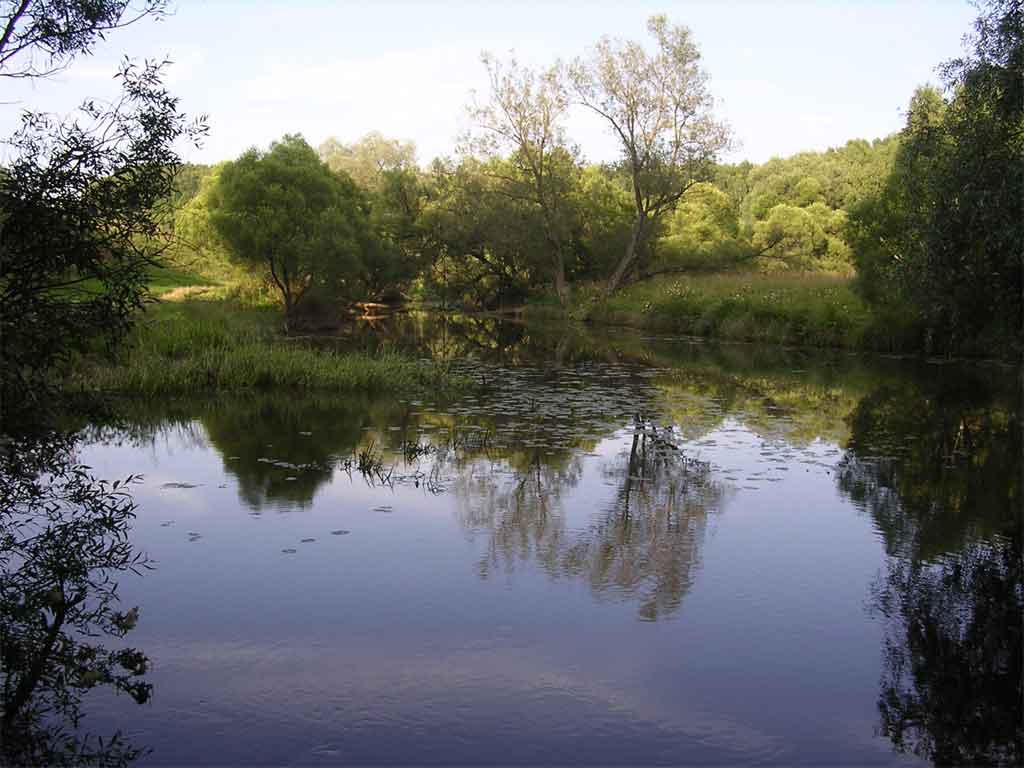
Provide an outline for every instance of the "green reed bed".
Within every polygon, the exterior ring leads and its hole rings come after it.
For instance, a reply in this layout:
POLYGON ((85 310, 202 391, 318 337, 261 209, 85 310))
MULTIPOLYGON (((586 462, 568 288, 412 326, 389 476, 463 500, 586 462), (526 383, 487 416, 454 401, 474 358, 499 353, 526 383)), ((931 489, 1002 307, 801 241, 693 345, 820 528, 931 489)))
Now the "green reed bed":
POLYGON ((631 286, 606 301, 594 301, 588 315, 589 320, 699 336, 768 343, 896 351, 914 346, 913 332, 904 318, 887 318, 883 323, 853 291, 848 278, 822 274, 791 275, 727 274, 655 279, 631 286))
POLYGON ((271 306, 254 306, 223 298, 163 302, 152 307, 140 321, 118 361, 92 360, 80 373, 82 384, 102 391, 141 396, 181 395, 214 391, 291 389, 295 390, 389 392, 460 389, 465 383, 438 364, 416 360, 395 353, 365 354, 310 347, 301 340, 279 335, 280 312, 271 306))

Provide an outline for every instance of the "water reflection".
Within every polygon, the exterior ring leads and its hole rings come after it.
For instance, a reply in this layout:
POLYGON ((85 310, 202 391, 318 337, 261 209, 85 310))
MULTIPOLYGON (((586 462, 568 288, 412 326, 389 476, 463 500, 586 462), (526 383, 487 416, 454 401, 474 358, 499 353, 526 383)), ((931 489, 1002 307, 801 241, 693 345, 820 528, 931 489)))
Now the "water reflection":
POLYGON ((1024 756, 1024 711, 1022 697, 1024 598, 1021 563, 1021 415, 1012 392, 994 390, 989 382, 973 376, 948 376, 926 385, 879 388, 861 400, 850 418, 852 437, 837 478, 840 489, 871 515, 890 558, 871 591, 871 608, 886 624, 879 698, 880 732, 890 738, 897 751, 913 753, 938 765, 1018 764, 1024 756))
POLYGON ((703 542, 708 515, 720 510, 723 498, 722 486, 713 482, 710 464, 687 457, 677 444, 673 430, 638 418, 634 426, 628 454, 624 451, 605 471, 605 476, 616 484, 614 494, 605 511, 568 550, 565 557, 566 571, 583 576, 597 594, 612 591, 634 597, 640 602, 639 618, 653 621, 679 610, 683 597, 692 585, 700 560, 700 547, 703 542))
POLYGON ((138 609, 118 610, 118 576, 148 567, 144 557, 134 550, 128 534, 135 504, 122 486, 96 481, 74 459, 72 440, 54 437, 45 440, 9 442, 0 449, 0 688, 2 692, 2 719, 0 723, 0 762, 6 765, 125 765, 145 752, 116 733, 105 739, 89 733, 83 726, 85 692, 103 686, 143 703, 150 698, 152 686, 144 680, 149 661, 141 651, 128 647, 111 649, 96 638, 122 639, 137 623, 138 609))
POLYGON ((990 382, 974 376, 949 376, 928 384, 920 382, 881 386, 861 399, 849 419, 852 431, 848 454, 838 476, 841 490, 870 512, 884 540, 887 553, 928 561, 942 554, 957 551, 969 541, 981 539, 1017 527, 1022 506, 1021 479, 1022 445, 1020 415, 1013 391, 995 390, 990 382))
POLYGON ((938 765, 1019 765, 1024 755, 1024 727, 1022 723, 1022 622, 1024 618, 1024 595, 1021 584, 1021 540, 1019 536, 971 543, 952 556, 930 563, 900 558, 891 559, 871 595, 874 608, 887 622, 879 696, 880 730, 901 753, 909 751, 938 765))
MULTIPOLYGON (((419 707, 423 646, 464 670, 466 652, 483 654, 471 690, 439 686, 456 712, 486 712, 497 695, 511 710, 523 703, 495 680, 511 649, 554 655, 563 638, 572 661, 589 649, 575 680, 608 679, 609 701, 629 687, 639 699, 662 695, 666 711, 705 707, 710 716, 797 748, 775 759, 798 762, 831 756, 839 743, 865 762, 894 759, 889 747, 939 764, 1020 760, 1020 411, 1015 392, 996 372, 836 356, 816 363, 800 352, 700 345, 580 329, 534 327, 486 317, 442 319, 411 315, 343 343, 369 348, 402 346, 451 359, 477 386, 459 399, 262 396, 123 407, 128 427, 92 438, 153 444, 168 436, 197 452, 174 468, 236 489, 244 510, 302 510, 302 516, 232 516, 202 497, 210 488, 187 491, 192 519, 203 521, 207 554, 184 565, 220 577, 224 561, 246 575, 257 551, 274 577, 254 585, 240 578, 233 601, 250 607, 253 594, 276 594, 275 615, 292 615, 287 640, 305 649, 309 621, 332 642, 344 628, 348 642, 372 625, 374 653, 386 638, 402 665, 403 687, 382 692, 373 722, 394 724, 395 701, 419 707), (649 642, 689 652, 653 654, 646 667, 605 673, 605 636, 620 643, 649 642), (600 639, 573 638, 550 618, 556 606, 601 627, 600 639), (357 471, 363 454, 385 468, 388 488, 357 471), (776 700, 782 689, 795 691, 788 706, 776 700), (831 696, 822 680, 853 694, 831 696), (214 451, 223 466, 207 472, 214 451)), ((376 691, 385 656, 346 657, 356 645, 335 657, 325 650, 325 663, 367 674, 366 690, 376 691)), ((452 745, 425 737, 439 720, 425 713, 402 744, 452 745)), ((587 738, 587 720, 566 712, 567 732, 551 740, 565 745, 587 738)), ((152 501, 171 517, 172 494, 152 489, 152 501)), ((169 553, 187 559, 153 522, 169 553)), ((510 725, 508 744, 528 742, 510 725)), ((253 633, 277 631, 276 618, 253 633)), ((626 722, 613 707, 607 722, 626 722)), ((218 625, 209 636, 232 635, 218 625)))
POLYGON ((721 508, 723 487, 713 481, 709 464, 688 457, 677 444, 678 434, 671 428, 637 417, 627 434, 627 445, 613 458, 600 464, 599 472, 604 485, 613 487, 599 514, 591 515, 584 526, 570 530, 563 502, 584 478, 584 455, 550 456, 534 450, 529 461, 472 462, 463 464, 453 490, 459 504, 459 522, 470 531, 485 531, 487 539, 486 553, 479 565, 479 575, 484 579, 513 570, 520 562, 540 566, 550 578, 573 578, 583 580, 597 598, 608 597, 638 603, 638 618, 654 621, 677 612, 699 566, 699 551, 708 515, 721 508))

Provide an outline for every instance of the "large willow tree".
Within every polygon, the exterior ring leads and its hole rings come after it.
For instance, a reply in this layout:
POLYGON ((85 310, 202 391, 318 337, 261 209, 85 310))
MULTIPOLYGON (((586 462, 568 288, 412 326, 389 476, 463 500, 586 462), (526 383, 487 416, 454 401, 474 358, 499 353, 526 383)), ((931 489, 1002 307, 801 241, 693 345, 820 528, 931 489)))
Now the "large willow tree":
POLYGON ((635 212, 631 235, 624 252, 607 281, 607 293, 614 292, 646 252, 646 243, 664 215, 674 210, 683 196, 694 184, 710 178, 717 154, 728 145, 728 129, 712 115, 713 99, 707 86, 707 75, 700 66, 700 54, 688 27, 670 25, 665 15, 652 16, 646 25, 657 46, 652 55, 638 42, 603 38, 595 47, 589 60, 578 60, 570 71, 577 99, 606 122, 621 145, 623 167, 629 179, 635 212))
POLYGON ((501 177, 501 192, 536 210, 548 253, 548 269, 560 302, 564 305, 568 302, 567 263, 571 257, 574 217, 571 196, 580 172, 575 150, 568 144, 563 125, 570 103, 561 63, 538 73, 513 61, 502 62, 485 53, 482 59, 489 73, 490 89, 488 100, 469 109, 471 116, 482 133, 474 137, 473 146, 492 159, 508 151, 508 174, 501 177))
POLYGON ((332 172, 300 135, 287 135, 264 152, 252 148, 221 169, 206 201, 211 224, 235 260, 263 274, 282 296, 286 329, 294 317, 294 312, 311 290, 318 289, 333 295, 348 293, 363 276, 363 258, 370 246, 366 204, 361 192, 346 174, 332 172))

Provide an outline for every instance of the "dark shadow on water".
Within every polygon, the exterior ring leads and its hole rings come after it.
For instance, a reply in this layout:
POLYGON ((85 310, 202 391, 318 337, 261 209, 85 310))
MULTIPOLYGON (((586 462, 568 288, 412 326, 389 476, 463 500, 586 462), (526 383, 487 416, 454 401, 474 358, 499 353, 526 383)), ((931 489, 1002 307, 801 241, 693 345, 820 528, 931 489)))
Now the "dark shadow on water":
POLYGON ((870 609, 886 625, 879 699, 879 732, 890 738, 896 751, 913 753, 938 765, 1019 765, 1024 756, 1024 714, 1022 680, 1024 601, 1021 560, 1022 451, 1020 403, 1012 390, 999 390, 983 379, 969 375, 942 377, 927 383, 882 386, 861 400, 850 418, 852 434, 837 479, 840 490, 870 515, 886 548, 887 562, 871 590, 870 609))

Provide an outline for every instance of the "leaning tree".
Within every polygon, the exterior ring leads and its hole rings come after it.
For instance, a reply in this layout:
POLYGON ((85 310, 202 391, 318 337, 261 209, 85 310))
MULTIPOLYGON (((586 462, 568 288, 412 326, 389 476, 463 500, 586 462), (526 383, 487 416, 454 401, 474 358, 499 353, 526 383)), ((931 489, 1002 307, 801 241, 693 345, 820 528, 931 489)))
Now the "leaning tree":
POLYGON ((643 257, 648 240, 662 217, 674 209, 685 193, 695 184, 710 177, 716 155, 728 145, 729 129, 712 115, 713 99, 707 87, 707 75, 700 66, 700 54, 687 27, 670 25, 665 15, 652 16, 646 24, 657 45, 653 56, 638 42, 603 38, 593 49, 589 60, 577 60, 571 68, 571 79, 578 102, 605 120, 620 144, 622 166, 630 182, 635 212, 631 234, 624 253, 607 281, 606 291, 612 294, 643 257))

